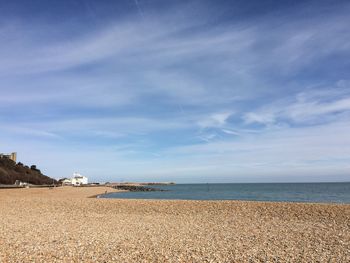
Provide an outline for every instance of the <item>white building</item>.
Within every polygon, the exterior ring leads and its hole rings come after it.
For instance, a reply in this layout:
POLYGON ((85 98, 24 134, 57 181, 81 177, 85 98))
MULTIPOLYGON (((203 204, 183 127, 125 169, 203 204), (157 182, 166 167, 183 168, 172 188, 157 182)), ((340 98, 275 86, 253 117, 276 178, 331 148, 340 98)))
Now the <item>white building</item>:
POLYGON ((64 178, 59 181, 63 184, 61 185, 72 185, 72 179, 64 178))
POLYGON ((88 178, 78 173, 74 173, 73 176, 73 178, 71 180, 72 185, 75 186, 79 186, 88 184, 88 178))

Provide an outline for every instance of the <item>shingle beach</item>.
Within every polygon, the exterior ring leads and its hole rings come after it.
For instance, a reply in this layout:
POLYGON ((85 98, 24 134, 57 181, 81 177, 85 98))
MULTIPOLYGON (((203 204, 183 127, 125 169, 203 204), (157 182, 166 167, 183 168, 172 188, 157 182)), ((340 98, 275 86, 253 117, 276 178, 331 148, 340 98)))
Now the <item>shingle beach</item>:
POLYGON ((83 188, 62 187, 51 189, 18 189, 0 190, 0 262, 350 262, 350 205, 251 202, 235 201, 195 201, 131 200, 88 198, 114 189, 101 187, 83 188))

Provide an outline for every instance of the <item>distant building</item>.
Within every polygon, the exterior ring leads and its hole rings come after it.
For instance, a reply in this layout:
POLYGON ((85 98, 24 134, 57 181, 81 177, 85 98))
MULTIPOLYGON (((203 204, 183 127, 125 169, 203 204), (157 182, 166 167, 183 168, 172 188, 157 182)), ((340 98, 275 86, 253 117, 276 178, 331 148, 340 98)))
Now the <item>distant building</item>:
POLYGON ((67 178, 63 178, 58 181, 63 185, 72 185, 72 179, 67 178))
POLYGON ((88 178, 78 173, 74 173, 73 176, 73 178, 71 180, 72 185, 75 186, 87 185, 88 183, 88 178))
POLYGON ((16 186, 23 186, 21 187, 26 186, 29 184, 25 182, 21 182, 20 180, 16 180, 15 183, 16 186))
POLYGON ((72 178, 63 178, 58 181, 63 185, 69 185, 76 186, 87 185, 88 183, 88 178, 78 173, 74 173, 72 178))
POLYGON ((5 158, 13 160, 15 162, 17 162, 17 153, 15 152, 13 152, 9 154, 0 153, 0 158, 5 158))

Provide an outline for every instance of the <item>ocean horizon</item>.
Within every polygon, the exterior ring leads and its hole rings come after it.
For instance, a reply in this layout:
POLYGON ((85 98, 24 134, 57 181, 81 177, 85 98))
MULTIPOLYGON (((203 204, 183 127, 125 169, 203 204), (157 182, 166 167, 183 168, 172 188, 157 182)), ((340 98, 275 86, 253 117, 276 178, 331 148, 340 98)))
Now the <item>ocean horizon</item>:
POLYGON ((335 182, 329 183, 325 182, 313 183, 308 183, 213 183, 162 185, 153 185, 150 187, 165 191, 143 192, 127 192, 111 193, 101 196, 101 198, 139 199, 155 199, 178 200, 231 200, 254 201, 289 202, 329 203, 350 203, 350 182, 335 182))

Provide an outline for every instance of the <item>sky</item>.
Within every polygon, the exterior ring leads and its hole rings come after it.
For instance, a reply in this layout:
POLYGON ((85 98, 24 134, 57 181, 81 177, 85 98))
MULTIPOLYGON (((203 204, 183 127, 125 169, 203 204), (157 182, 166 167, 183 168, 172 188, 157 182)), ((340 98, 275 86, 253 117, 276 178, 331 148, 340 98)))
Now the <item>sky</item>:
POLYGON ((350 181, 350 15, 350 1, 240 1, 205 0, 191 1, 142 0, 95 1, 85 0, 17 1, 0 1, 0 152, 18 152, 18 160, 28 165, 35 164, 46 174, 55 178, 69 177, 76 171, 96 182, 115 181, 173 181, 178 183, 279 182, 309 182, 350 181))

